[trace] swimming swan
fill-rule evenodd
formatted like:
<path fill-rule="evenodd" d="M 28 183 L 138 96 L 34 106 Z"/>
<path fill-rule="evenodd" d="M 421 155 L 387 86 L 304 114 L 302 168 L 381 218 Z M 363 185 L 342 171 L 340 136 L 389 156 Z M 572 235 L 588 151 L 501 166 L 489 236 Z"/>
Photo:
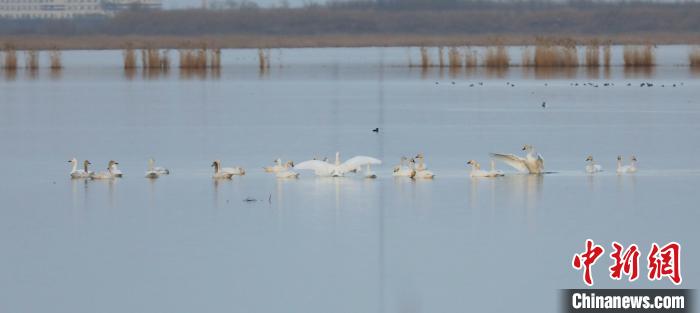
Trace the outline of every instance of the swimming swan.
<path fill-rule="evenodd" d="M 303 170 L 313 170 L 317 176 L 328 177 L 343 177 L 346 173 L 358 171 L 356 170 L 365 164 L 382 164 L 381 160 L 366 156 L 355 156 L 342 163 L 340 161 L 340 153 L 337 151 L 335 163 L 330 163 L 318 160 L 310 160 L 299 163 L 293 168 Z"/>
<path fill-rule="evenodd" d="M 156 167 L 154 166 L 155 162 L 156 161 L 152 158 L 148 160 L 148 169 L 146 172 L 145 177 L 148 178 L 157 178 L 161 175 L 169 175 L 169 170 L 165 168 L 161 167 Z"/>
<path fill-rule="evenodd" d="M 544 172 L 544 161 L 541 155 L 536 153 L 534 149 L 531 145 L 524 145 L 522 149 L 524 151 L 527 153 L 525 157 L 521 157 L 511 154 L 504 154 L 492 153 L 491 155 L 495 158 L 503 162 L 521 172 L 528 172 L 531 174 L 539 174 Z"/>
<path fill-rule="evenodd" d="M 278 158 L 279 159 L 274 160 L 274 163 L 276 163 L 272 166 L 263 167 L 264 171 L 270 173 L 277 173 L 286 169 L 284 165 L 282 165 L 282 160 Z"/>
<path fill-rule="evenodd" d="M 242 176 L 246 174 L 245 169 L 239 166 L 223 168 L 221 166 L 221 161 L 219 160 L 215 160 L 214 163 L 218 163 L 219 171 L 223 173 L 229 173 L 235 176 Z"/>
<path fill-rule="evenodd" d="M 495 177 L 504 176 L 503 172 L 495 169 L 495 162 L 492 161 L 492 167 L 491 171 L 481 170 L 480 165 L 477 161 L 473 160 L 468 160 L 467 165 L 472 167 L 470 174 L 471 177 Z"/>
<path fill-rule="evenodd" d="M 76 158 L 71 159 L 67 162 L 70 163 L 72 167 L 70 174 L 71 178 L 89 178 L 92 173 L 88 168 L 91 163 L 87 160 L 86 159 L 83 163 L 83 169 L 77 169 L 78 162 Z"/>
<path fill-rule="evenodd" d="M 589 162 L 588 163 L 585 167 L 585 171 L 590 174 L 593 174 L 598 172 L 602 172 L 602 166 L 598 164 L 596 164 L 592 156 L 590 154 L 585 161 Z"/>
<path fill-rule="evenodd" d="M 620 174 L 629 173 L 633 173 L 637 172 L 637 169 L 636 164 L 637 160 L 635 156 L 632 156 L 630 165 L 622 165 L 622 157 L 618 155 L 617 160 L 617 173 Z"/>
<path fill-rule="evenodd" d="M 290 170 L 290 168 L 294 167 L 294 165 L 293 161 L 287 161 L 283 167 L 282 165 L 282 170 L 277 171 L 275 174 L 277 178 L 281 178 L 285 179 L 290 178 L 298 178 L 299 174 L 299 173 Z"/>
<path fill-rule="evenodd" d="M 425 169 L 423 170 L 417 170 L 416 167 L 415 161 L 416 160 L 412 159 L 409 162 L 409 168 L 415 171 L 415 175 L 412 177 L 415 179 L 430 179 L 434 178 L 435 174 L 434 173 L 430 171 Z"/>
<path fill-rule="evenodd" d="M 123 175 L 122 171 L 118 169 L 118 162 L 111 160 L 110 161 L 110 171 L 114 177 L 122 177 Z"/>
<path fill-rule="evenodd" d="M 423 153 L 419 153 L 414 157 L 418 162 L 416 165 L 416 171 L 420 171 L 427 170 L 427 166 L 425 163 L 425 159 Z"/>
<path fill-rule="evenodd" d="M 118 164 L 115 160 L 110 160 L 108 164 L 107 171 L 108 172 L 102 172 L 92 173 L 90 176 L 91 179 L 95 180 L 95 179 L 99 180 L 106 179 L 113 179 L 117 177 L 119 177 L 113 174 L 113 165 Z"/>
<path fill-rule="evenodd" d="M 220 160 L 216 160 L 210 165 L 215 168 L 214 169 L 214 173 L 212 177 L 212 178 L 217 179 L 231 179 L 234 174 L 229 172 L 224 171 L 221 167 L 221 162 Z"/>
<path fill-rule="evenodd" d="M 400 164 L 394 167 L 392 176 L 399 177 L 409 177 L 411 178 L 415 176 L 416 172 L 415 170 L 410 168 L 410 167 L 404 165 L 404 162 L 408 159 L 404 156 L 402 156 L 400 160 Z"/>

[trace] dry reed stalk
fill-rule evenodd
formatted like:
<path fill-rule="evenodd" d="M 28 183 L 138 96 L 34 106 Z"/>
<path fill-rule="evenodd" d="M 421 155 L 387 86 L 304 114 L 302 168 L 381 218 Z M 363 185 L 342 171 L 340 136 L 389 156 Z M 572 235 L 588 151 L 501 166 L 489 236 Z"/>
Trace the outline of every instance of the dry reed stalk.
<path fill-rule="evenodd" d="M 506 48 L 503 46 L 498 46 L 494 47 L 488 47 L 485 55 L 484 66 L 488 67 L 503 68 L 508 67 L 510 60 Z"/>
<path fill-rule="evenodd" d="M 695 47 L 690 51 L 689 56 L 689 66 L 692 67 L 700 67 L 700 47 Z"/>
<path fill-rule="evenodd" d="M 216 49 L 212 49 L 210 52 L 210 61 L 211 59 L 210 67 L 214 69 L 220 69 L 221 67 L 221 49 L 217 48 Z"/>
<path fill-rule="evenodd" d="M 477 54 L 475 50 L 467 49 L 464 56 L 464 61 L 465 67 L 470 68 L 474 68 L 478 66 L 477 58 Z"/>
<path fill-rule="evenodd" d="M 147 69 L 148 67 L 148 60 L 147 51 L 146 49 L 142 49 L 141 52 L 141 57 L 142 69 Z"/>
<path fill-rule="evenodd" d="M 625 67 L 650 67 L 655 65 L 655 58 L 653 48 L 650 44 L 645 46 L 625 46 L 623 52 L 623 59 Z"/>
<path fill-rule="evenodd" d="M 265 51 L 261 48 L 258 49 L 259 68 L 262 72 L 263 71 L 268 68 L 269 68 L 268 60 L 269 60 L 267 56 L 266 58 Z"/>
<path fill-rule="evenodd" d="M 18 67 L 18 60 L 16 51 L 13 47 L 9 46 L 6 46 L 4 50 L 5 55 L 4 60 L 3 68 L 8 71 L 16 71 Z"/>
<path fill-rule="evenodd" d="M 160 57 L 160 66 L 161 70 L 166 71 L 168 71 L 170 68 L 170 61 L 169 52 L 168 50 L 164 50 L 163 52 L 162 50 L 162 55 Z"/>
<path fill-rule="evenodd" d="M 197 50 L 196 57 L 195 68 L 198 69 L 206 69 L 207 67 L 208 60 L 207 59 L 207 49 L 205 48 L 201 48 Z"/>
<path fill-rule="evenodd" d="M 571 40 L 538 39 L 538 42 L 535 48 L 535 53 L 533 61 L 535 67 L 573 67 L 578 66 L 578 55 L 575 43 Z"/>
<path fill-rule="evenodd" d="M 38 70 L 39 66 L 39 54 L 37 51 L 33 50 L 28 50 L 30 51 L 26 51 L 26 63 L 25 67 L 29 70 L 34 71 Z"/>
<path fill-rule="evenodd" d="M 604 57 L 604 66 L 607 68 L 609 68 L 611 64 L 611 43 L 609 40 L 605 45 L 603 49 Z"/>
<path fill-rule="evenodd" d="M 444 53 L 444 49 L 441 45 L 439 48 L 438 46 L 438 54 L 439 66 L 440 68 L 445 67 Z"/>
<path fill-rule="evenodd" d="M 124 69 L 135 69 L 136 67 L 137 60 L 136 55 L 136 53 L 134 49 L 129 47 L 123 51 L 124 67 Z"/>
<path fill-rule="evenodd" d="M 182 49 L 184 50 L 179 50 L 179 68 L 182 69 L 191 69 L 195 68 L 196 62 L 196 60 L 195 55 L 193 51 L 188 49 Z"/>
<path fill-rule="evenodd" d="M 595 40 L 594 40 L 586 46 L 585 55 L 585 60 L 586 64 L 584 64 L 588 67 L 599 67 L 600 65 L 600 47 L 599 43 Z"/>
<path fill-rule="evenodd" d="M 420 47 L 421 61 L 421 67 L 423 68 L 427 68 L 431 66 L 430 58 L 429 56 L 428 49 L 425 47 Z"/>
<path fill-rule="evenodd" d="M 449 67 L 452 69 L 457 69 L 462 67 L 462 56 L 461 52 L 458 48 L 453 46 L 448 49 L 448 55 Z"/>
<path fill-rule="evenodd" d="M 54 72 L 61 70 L 63 68 L 61 56 L 61 51 L 57 49 L 54 49 L 49 52 L 50 66 L 51 71 Z"/>
<path fill-rule="evenodd" d="M 521 67 L 533 67 L 534 65 L 534 61 L 532 53 L 530 47 L 525 47 L 522 53 L 521 58 Z"/>

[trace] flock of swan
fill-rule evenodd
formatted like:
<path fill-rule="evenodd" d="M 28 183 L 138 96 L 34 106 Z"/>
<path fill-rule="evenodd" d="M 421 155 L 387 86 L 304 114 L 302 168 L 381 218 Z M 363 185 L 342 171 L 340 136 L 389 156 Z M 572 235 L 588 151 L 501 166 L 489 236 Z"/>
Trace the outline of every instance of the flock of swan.
<path fill-rule="evenodd" d="M 341 177 L 351 173 L 360 173 L 365 178 L 371 179 L 377 178 L 377 174 L 371 169 L 371 165 L 382 165 L 382 160 L 367 156 L 355 156 L 341 163 L 340 155 L 337 151 L 334 162 L 328 162 L 327 158 L 321 160 L 314 158 L 295 165 L 293 161 L 284 162 L 280 159 L 274 160 L 274 165 L 262 168 L 265 172 L 270 173 L 281 179 L 297 178 L 301 175 L 295 170 L 312 170 L 316 176 L 325 177 Z M 490 170 L 482 169 L 479 163 L 475 160 L 469 160 L 466 165 L 471 167 L 470 177 L 497 177 L 506 175 L 503 171 L 496 169 L 496 160 L 500 161 L 522 173 L 537 174 L 546 173 L 544 169 L 544 160 L 540 154 L 535 152 L 534 146 L 524 145 L 521 150 L 526 152 L 524 156 L 509 154 L 491 153 Z M 431 179 L 436 176 L 426 165 L 423 153 L 418 153 L 414 158 L 401 157 L 399 164 L 393 167 L 392 177 L 408 177 L 414 179 Z M 74 158 L 68 161 L 71 165 L 70 177 L 76 179 L 89 179 L 98 180 L 121 178 L 123 174 L 118 167 L 119 163 L 113 160 L 109 160 L 106 171 L 94 172 L 89 169 L 91 162 L 87 160 L 83 160 L 83 168 L 78 168 L 79 162 Z M 246 173 L 245 169 L 239 166 L 231 167 L 222 167 L 221 160 L 214 160 L 210 166 L 214 168 L 213 179 L 230 179 L 234 176 L 242 176 Z M 155 160 L 150 158 L 145 174 L 146 178 L 155 179 L 171 173 L 168 169 L 155 166 Z M 636 157 L 632 155 L 630 164 L 624 166 L 622 157 L 618 155 L 616 173 L 621 174 L 628 174 L 637 172 Z M 588 156 L 586 160 L 585 173 L 594 174 L 603 171 L 602 166 L 594 161 L 593 156 Z"/>

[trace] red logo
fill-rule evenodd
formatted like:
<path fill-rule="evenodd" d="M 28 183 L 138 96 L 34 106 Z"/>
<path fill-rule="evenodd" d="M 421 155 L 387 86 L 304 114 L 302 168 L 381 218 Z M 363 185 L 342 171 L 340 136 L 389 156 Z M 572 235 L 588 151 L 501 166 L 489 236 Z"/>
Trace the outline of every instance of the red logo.
<path fill-rule="evenodd" d="M 682 281 L 680 270 L 680 252 L 681 248 L 679 243 L 672 242 L 660 248 L 656 243 L 652 243 L 652 248 L 648 256 L 648 266 L 649 272 L 648 276 L 649 280 L 660 280 L 664 277 L 668 277 L 675 285 L 679 285 Z"/>
<path fill-rule="evenodd" d="M 584 271 L 583 276 L 584 281 L 588 286 L 592 286 L 593 282 L 591 272 L 591 267 L 595 264 L 597 260 L 604 252 L 603 247 L 599 245 L 595 245 L 591 239 L 586 239 L 586 252 L 579 254 L 575 254 L 573 259 L 572 264 L 575 269 L 579 270 L 583 267 Z"/>

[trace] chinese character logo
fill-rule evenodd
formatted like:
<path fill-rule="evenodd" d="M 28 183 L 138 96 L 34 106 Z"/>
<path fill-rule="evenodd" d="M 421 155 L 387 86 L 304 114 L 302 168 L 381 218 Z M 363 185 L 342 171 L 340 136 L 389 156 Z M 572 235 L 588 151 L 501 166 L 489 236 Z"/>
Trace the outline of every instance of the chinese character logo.
<path fill-rule="evenodd" d="M 648 276 L 649 280 L 660 280 L 664 277 L 668 277 L 675 285 L 679 285 L 682 281 L 680 270 L 680 251 L 681 249 L 679 244 L 675 242 L 671 242 L 661 248 L 655 243 L 652 244 L 651 250 L 648 256 L 648 267 L 649 271 Z"/>
<path fill-rule="evenodd" d="M 575 269 L 580 270 L 582 267 L 584 270 L 583 277 L 584 281 L 588 286 L 592 286 L 593 282 L 591 272 L 591 267 L 595 264 L 597 260 L 604 252 L 603 247 L 599 245 L 595 245 L 591 239 L 586 239 L 586 251 L 580 254 L 575 254 L 573 258 L 572 264 Z"/>
<path fill-rule="evenodd" d="M 623 252 L 623 246 L 616 242 L 612 242 L 612 246 L 615 251 L 610 254 L 610 258 L 614 260 L 614 265 L 609 268 L 610 272 L 610 277 L 615 280 L 620 280 L 622 274 L 629 276 L 629 281 L 635 281 L 638 277 L 640 251 L 635 243 L 631 245 Z"/>

